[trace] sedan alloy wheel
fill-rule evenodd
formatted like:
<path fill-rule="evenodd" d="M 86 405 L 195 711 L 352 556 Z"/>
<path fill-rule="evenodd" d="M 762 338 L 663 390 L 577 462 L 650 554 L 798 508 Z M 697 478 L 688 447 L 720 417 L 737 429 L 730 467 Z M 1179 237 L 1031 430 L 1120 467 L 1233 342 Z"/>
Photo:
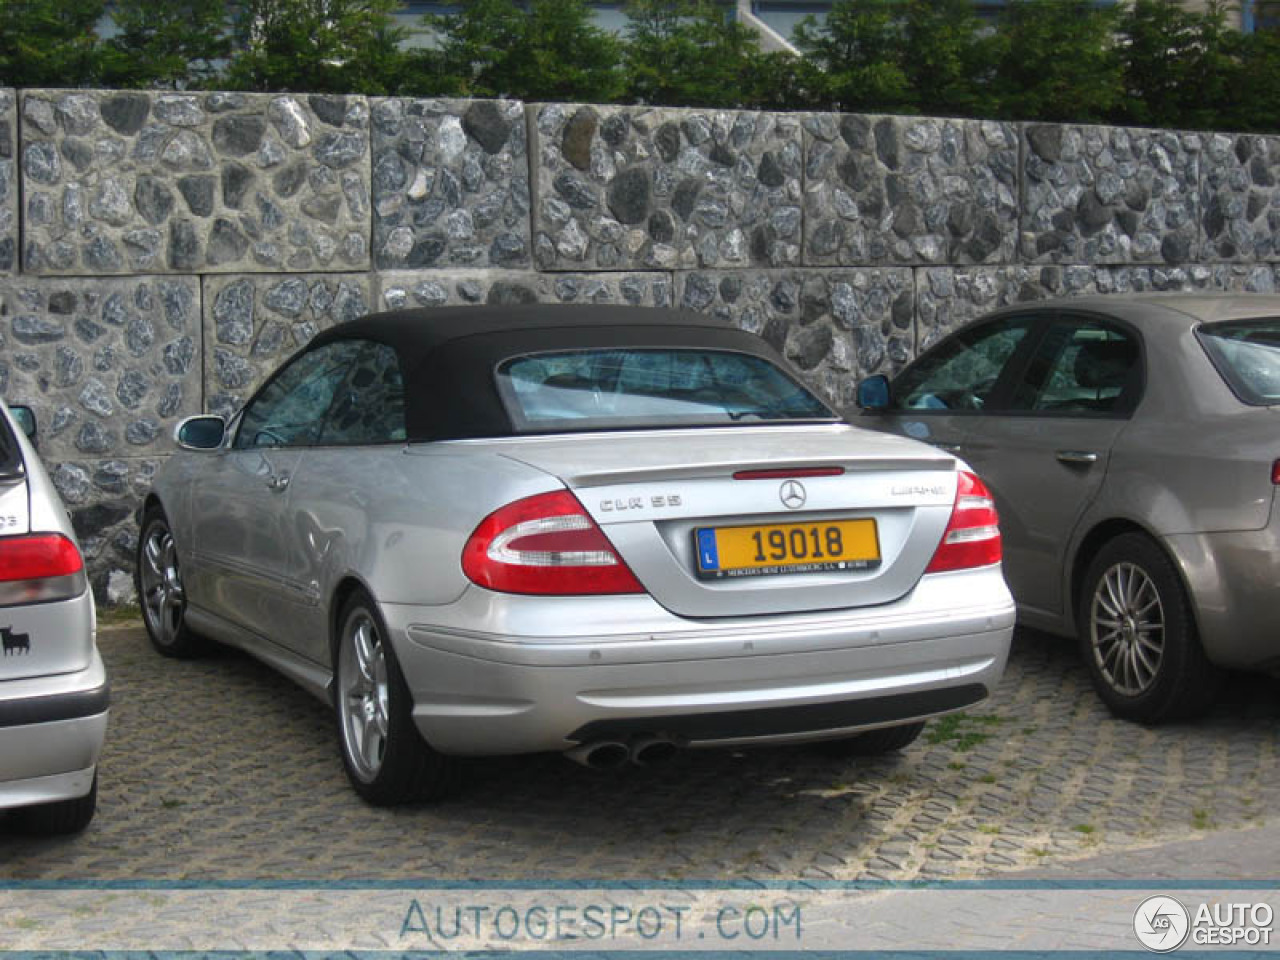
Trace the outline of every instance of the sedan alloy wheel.
<path fill-rule="evenodd" d="M 1122 562 L 1106 571 L 1094 592 L 1090 617 L 1090 632 L 1095 662 L 1104 679 L 1119 693 L 1134 697 L 1149 689 L 1156 679 L 1164 656 L 1165 638 L 1164 612 L 1157 589 L 1145 571 L 1134 563 Z"/>
<path fill-rule="evenodd" d="M 1134 532 L 1120 535 L 1104 545 L 1094 557 L 1085 576 L 1078 616 L 1080 648 L 1097 692 L 1115 715 L 1148 724 L 1203 714 L 1213 702 L 1223 675 L 1207 658 L 1201 644 L 1191 603 L 1176 568 L 1160 545 L 1145 534 Z"/>

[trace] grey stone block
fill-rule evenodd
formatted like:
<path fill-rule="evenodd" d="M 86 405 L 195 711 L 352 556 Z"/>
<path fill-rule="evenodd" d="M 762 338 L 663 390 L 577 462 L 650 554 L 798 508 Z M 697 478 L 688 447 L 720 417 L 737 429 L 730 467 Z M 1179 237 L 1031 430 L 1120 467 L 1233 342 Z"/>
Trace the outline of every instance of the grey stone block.
<path fill-rule="evenodd" d="M 927 348 L 940 338 L 989 311 L 1007 305 L 1050 297 L 1153 292 L 1202 291 L 1275 292 L 1277 280 L 1275 267 L 1271 265 L 1198 264 L 1177 266 L 1024 266 L 920 269 L 916 274 L 916 301 L 919 324 L 919 352 Z"/>
<path fill-rule="evenodd" d="M 1028 124 L 1024 128 L 1020 256 L 1027 263 L 1135 264 L 1144 263 L 1177 265 L 1194 262 L 1201 257 L 1199 188 L 1204 139 L 1200 134 L 1130 128 Z"/>
<path fill-rule="evenodd" d="M 674 287 L 672 275 L 662 271 L 627 273 L 542 274 L 525 271 L 493 271 L 458 272 L 434 276 L 418 272 L 384 273 L 379 275 L 380 286 L 379 303 L 381 309 L 523 303 L 612 304 L 670 308 L 674 303 Z"/>
<path fill-rule="evenodd" d="M 280 364 L 322 330 L 368 313 L 373 300 L 370 274 L 317 274 L 313 275 L 258 275 L 204 278 L 204 328 L 206 340 L 206 359 L 204 375 L 205 409 L 224 416 L 234 413 Z"/>
<path fill-rule="evenodd" d="M 957 264 L 1004 263 L 1014 260 L 1018 222 L 1018 136 L 1014 124 L 908 117 L 817 114 L 805 117 L 804 264 Z"/>
<path fill-rule="evenodd" d="M 52 479 L 69 511 L 85 557 L 90 579 L 98 602 L 115 604 L 132 600 L 132 580 L 138 533 L 135 513 L 149 489 L 162 459 L 121 457 L 110 459 L 72 459 L 45 463 Z"/>
<path fill-rule="evenodd" d="M 17 101 L 15 90 L 0 89 L 0 275 L 16 272 L 18 265 L 17 255 L 19 228 L 18 214 L 17 151 L 16 107 Z"/>
<path fill-rule="evenodd" d="M 543 270 L 608 270 L 784 266 L 799 263 L 802 234 L 801 184 L 802 143 L 799 117 L 785 114 L 552 104 L 531 106 L 534 209 L 534 263 Z"/>
<path fill-rule="evenodd" d="M 38 418 L 41 455 L 50 463 L 73 458 L 150 457 L 173 450 L 172 429 L 181 418 L 199 412 L 202 357 L 199 284 L 193 277 L 143 277 L 106 279 L 0 278 L 0 392 L 8 401 L 31 404 Z"/>
<path fill-rule="evenodd" d="M 910 268 L 865 268 L 861 269 L 798 269 L 747 272 L 731 271 L 698 271 L 677 273 L 677 307 L 717 315 L 763 337 L 801 372 L 807 383 L 840 409 L 853 404 L 858 379 L 874 372 L 894 372 L 912 358 L 915 339 L 915 294 L 913 272 Z"/>
<path fill-rule="evenodd" d="M 1205 246 L 1204 257 L 1224 261 L 1257 261 L 1280 260 L 1280 138 L 1248 135 L 1207 134 L 1201 198 L 1202 208 L 1201 222 Z"/>
<path fill-rule="evenodd" d="M 529 173 L 524 106 L 517 101 L 376 99 L 372 103 L 373 261 L 379 269 L 470 268 L 527 268 L 530 264 Z"/>
<path fill-rule="evenodd" d="M 41 274 L 223 273 L 253 271 L 349 270 L 367 267 L 370 219 L 368 102 L 365 98 L 314 95 L 30 90 L 22 93 L 23 270 Z"/>

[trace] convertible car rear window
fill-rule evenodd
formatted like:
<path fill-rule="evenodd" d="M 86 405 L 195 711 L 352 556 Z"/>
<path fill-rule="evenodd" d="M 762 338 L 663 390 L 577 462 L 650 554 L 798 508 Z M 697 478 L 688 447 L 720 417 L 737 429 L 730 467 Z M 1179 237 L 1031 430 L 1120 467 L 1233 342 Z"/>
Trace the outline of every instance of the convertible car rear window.
<path fill-rule="evenodd" d="M 505 360 L 496 367 L 499 392 L 515 429 L 520 432 L 665 427 L 837 419 L 823 402 L 765 358 L 749 354 L 705 349 L 598 348 L 529 354 Z"/>
<path fill-rule="evenodd" d="M 1270 405 L 1280 403 L 1280 317 L 1206 324 L 1198 329 L 1198 336 L 1218 371 L 1241 400 L 1252 405 Z"/>

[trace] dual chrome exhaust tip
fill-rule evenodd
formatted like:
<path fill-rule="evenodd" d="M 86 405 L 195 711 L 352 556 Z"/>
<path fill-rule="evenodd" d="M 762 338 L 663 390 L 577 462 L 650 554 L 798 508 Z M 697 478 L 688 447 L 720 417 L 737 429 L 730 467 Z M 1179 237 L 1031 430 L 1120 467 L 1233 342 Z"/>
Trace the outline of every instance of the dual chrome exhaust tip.
<path fill-rule="evenodd" d="M 602 770 L 616 769 L 630 763 L 640 766 L 651 766 L 670 760 L 679 749 L 678 743 L 670 739 L 661 737 L 639 737 L 629 743 L 611 740 L 594 741 L 580 745 L 566 752 L 568 758 L 591 769 Z"/>

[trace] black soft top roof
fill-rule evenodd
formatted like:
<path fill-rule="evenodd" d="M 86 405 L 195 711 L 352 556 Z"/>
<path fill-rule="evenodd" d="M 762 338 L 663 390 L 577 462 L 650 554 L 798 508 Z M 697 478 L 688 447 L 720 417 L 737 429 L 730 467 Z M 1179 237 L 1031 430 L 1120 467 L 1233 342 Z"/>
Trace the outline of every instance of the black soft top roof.
<path fill-rule="evenodd" d="M 407 438 L 414 441 L 510 436 L 516 433 L 499 395 L 494 370 L 504 359 L 532 353 L 587 348 L 649 347 L 701 347 L 754 354 L 786 368 L 780 357 L 760 338 L 716 317 L 674 310 L 610 305 L 516 305 L 410 309 L 368 315 L 321 332 L 305 347 L 307 351 L 338 340 L 361 339 L 383 343 L 396 350 L 405 382 Z"/>

